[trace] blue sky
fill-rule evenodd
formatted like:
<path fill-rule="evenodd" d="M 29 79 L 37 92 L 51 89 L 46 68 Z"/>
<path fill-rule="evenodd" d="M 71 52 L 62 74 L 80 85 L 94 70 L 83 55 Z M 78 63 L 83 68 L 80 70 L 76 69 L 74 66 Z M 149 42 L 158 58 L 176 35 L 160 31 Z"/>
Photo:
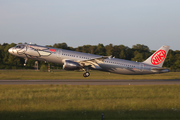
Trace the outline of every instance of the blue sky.
<path fill-rule="evenodd" d="M 159 48 L 163 45 L 170 45 L 172 50 L 180 50 L 180 4 L 180 0 L 0 0 L 0 43 L 21 43 L 19 42 L 35 43 L 41 45 L 52 45 L 55 43 L 59 43 L 66 42 L 69 46 L 76 47 L 89 44 L 90 45 L 97 45 L 100 43 L 107 45 L 109 44 L 118 45 L 122 44 L 131 48 L 132 45 L 141 44 L 147 45 L 151 50 L 155 50 Z"/>

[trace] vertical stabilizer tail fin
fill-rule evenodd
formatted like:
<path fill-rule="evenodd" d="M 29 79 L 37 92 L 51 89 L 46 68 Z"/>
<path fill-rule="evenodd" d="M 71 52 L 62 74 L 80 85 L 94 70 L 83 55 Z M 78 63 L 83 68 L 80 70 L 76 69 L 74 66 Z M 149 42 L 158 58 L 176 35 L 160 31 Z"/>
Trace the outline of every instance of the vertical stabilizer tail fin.
<path fill-rule="evenodd" d="M 143 63 L 156 66 L 161 67 L 162 67 L 166 57 L 170 48 L 170 46 L 166 46 L 164 45 L 159 49 L 152 55 L 146 60 L 143 62 Z"/>

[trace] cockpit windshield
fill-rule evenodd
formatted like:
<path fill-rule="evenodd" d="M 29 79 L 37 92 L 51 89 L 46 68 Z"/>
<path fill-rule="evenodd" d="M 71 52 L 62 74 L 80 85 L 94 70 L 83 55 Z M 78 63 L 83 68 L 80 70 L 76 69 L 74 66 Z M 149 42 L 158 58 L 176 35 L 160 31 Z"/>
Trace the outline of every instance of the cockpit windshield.
<path fill-rule="evenodd" d="M 17 48 L 23 49 L 24 47 L 24 45 L 18 45 L 14 47 Z"/>

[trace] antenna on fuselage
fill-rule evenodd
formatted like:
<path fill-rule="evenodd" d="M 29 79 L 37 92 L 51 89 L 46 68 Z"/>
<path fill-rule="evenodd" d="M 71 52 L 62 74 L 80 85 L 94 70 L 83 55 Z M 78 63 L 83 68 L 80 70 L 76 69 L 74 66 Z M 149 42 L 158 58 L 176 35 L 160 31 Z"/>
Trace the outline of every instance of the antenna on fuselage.
<path fill-rule="evenodd" d="M 111 59 L 112 57 L 112 55 L 107 58 Z"/>

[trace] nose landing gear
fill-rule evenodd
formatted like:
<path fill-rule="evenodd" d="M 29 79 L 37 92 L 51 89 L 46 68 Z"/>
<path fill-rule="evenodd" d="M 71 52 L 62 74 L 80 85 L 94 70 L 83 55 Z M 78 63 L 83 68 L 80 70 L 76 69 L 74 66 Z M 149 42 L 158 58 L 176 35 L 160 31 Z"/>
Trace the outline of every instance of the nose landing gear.
<path fill-rule="evenodd" d="M 24 65 L 25 67 L 28 59 L 29 58 L 25 58 L 25 62 Z"/>

